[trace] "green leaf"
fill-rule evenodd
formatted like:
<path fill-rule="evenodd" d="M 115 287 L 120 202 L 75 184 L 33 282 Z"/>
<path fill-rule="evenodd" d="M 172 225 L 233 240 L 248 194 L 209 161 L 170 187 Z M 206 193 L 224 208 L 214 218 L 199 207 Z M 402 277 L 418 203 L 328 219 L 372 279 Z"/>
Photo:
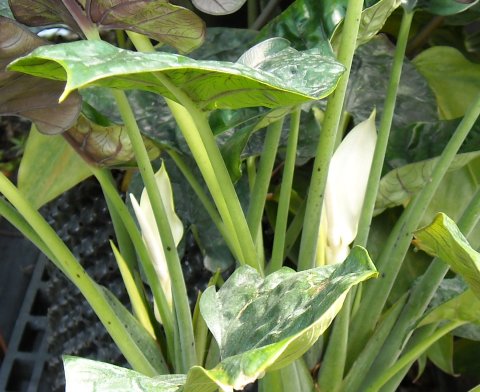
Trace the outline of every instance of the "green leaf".
<path fill-rule="evenodd" d="M 477 96 L 480 90 L 480 64 L 473 63 L 466 59 L 461 52 L 452 47 L 433 47 L 424 51 L 415 58 L 413 62 L 419 72 L 425 77 L 436 96 L 440 118 L 445 119 L 453 119 L 463 116 L 472 100 Z"/>
<path fill-rule="evenodd" d="M 87 162 L 100 166 L 129 166 L 135 164 L 135 158 L 131 143 L 126 131 L 125 126 L 114 124 L 103 126 L 91 121 L 85 116 L 81 115 L 78 119 L 76 124 L 63 134 L 64 137 Z M 144 138 L 145 145 L 151 159 L 155 159 L 159 155 L 159 151 L 150 140 Z"/>
<path fill-rule="evenodd" d="M 61 105 L 57 102 L 64 87 L 64 83 L 13 72 L 6 71 L 7 64 L 21 56 L 25 55 L 34 49 L 49 42 L 41 39 L 13 20 L 0 16 L 0 115 L 12 115 L 25 117 L 36 123 L 40 132 L 48 134 L 55 134 L 63 132 L 74 124 L 80 111 L 81 99 L 78 93 L 71 94 Z"/>
<path fill-rule="evenodd" d="M 433 222 L 428 226 L 419 230 L 414 233 L 415 239 L 414 243 L 420 249 L 430 254 L 440 258 L 445 262 L 448 263 L 453 271 L 462 276 L 470 288 L 477 296 L 480 300 L 480 254 L 471 248 L 469 243 L 452 220 L 442 213 L 439 213 Z"/>
<path fill-rule="evenodd" d="M 8 18 L 13 19 L 13 15 L 8 4 L 8 0 L 0 0 L 0 16 L 3 16 Z"/>
<path fill-rule="evenodd" d="M 66 383 L 66 392 L 130 392 L 134 391 L 143 392 L 176 392 L 181 390 L 186 378 L 184 375 L 166 375 L 153 378 L 145 376 L 137 372 L 109 364 L 93 360 L 70 356 L 63 357 L 65 371 Z"/>
<path fill-rule="evenodd" d="M 290 41 L 295 48 L 299 50 L 310 48 L 329 46 L 328 41 L 328 36 L 325 25 L 325 19 L 333 24 L 332 29 L 343 18 L 346 7 L 346 1 L 337 2 L 332 0 L 328 2 L 312 0 L 297 0 L 284 11 L 270 22 L 261 30 L 257 39 L 261 40 L 272 37 L 282 37 Z M 324 10 L 329 16 L 324 15 Z"/>
<path fill-rule="evenodd" d="M 343 72 L 343 66 L 330 57 L 310 52 L 299 52 L 289 47 L 287 41 L 280 39 L 274 39 L 251 49 L 243 55 L 243 63 L 235 63 L 212 61 L 196 61 L 183 56 L 165 53 L 138 53 L 120 49 L 101 41 L 82 41 L 39 48 L 29 55 L 13 63 L 10 69 L 40 76 L 68 81 L 62 99 L 75 90 L 89 86 L 100 86 L 124 89 L 140 89 L 158 93 L 172 99 L 176 99 L 163 85 L 156 76 L 157 72 L 161 73 L 186 92 L 194 102 L 204 109 L 249 107 L 254 106 L 275 107 L 293 105 L 326 96 L 333 91 L 340 76 Z"/>
<path fill-rule="evenodd" d="M 472 289 L 467 291 L 435 308 L 425 316 L 419 324 L 419 327 L 427 324 L 440 322 L 446 320 L 450 321 L 479 322 L 480 320 L 480 302 L 477 296 L 473 293 Z"/>
<path fill-rule="evenodd" d="M 375 207 L 375 213 L 377 214 L 388 208 L 408 203 L 412 196 L 423 188 L 428 181 L 435 165 L 439 158 L 435 158 L 406 165 L 393 170 L 388 173 L 381 179 Z M 480 162 L 477 162 L 480 155 L 480 151 L 470 153 L 458 154 L 449 168 L 447 175 L 466 167 L 466 180 L 470 179 L 472 182 L 473 192 L 476 188 L 479 180 L 475 173 L 470 172 L 470 167 L 477 167 Z M 455 192 L 455 188 L 451 190 L 457 199 L 462 196 Z M 449 178 L 444 179 L 444 181 L 448 180 Z"/>
<path fill-rule="evenodd" d="M 359 47 L 355 52 L 347 93 L 346 104 L 346 109 L 353 117 L 356 124 L 368 118 L 373 108 L 377 108 L 377 118 L 381 118 L 389 79 L 384 76 L 390 74 L 391 67 L 393 60 L 393 47 L 385 36 L 377 36 L 367 43 Z M 437 121 L 435 97 L 428 87 L 428 83 L 409 61 L 405 59 L 402 69 L 401 80 L 396 99 L 396 107 L 393 119 L 393 128 L 406 126 L 414 122 L 423 121 Z"/>
<path fill-rule="evenodd" d="M 233 13 L 240 9 L 247 0 L 192 0 L 192 2 L 196 8 L 205 13 L 213 15 L 224 15 Z"/>
<path fill-rule="evenodd" d="M 461 0 L 463 1 L 455 0 L 403 0 L 402 3 L 407 12 L 411 12 L 415 10 L 424 10 L 430 13 L 443 16 L 456 14 L 462 12 L 476 4 L 479 0 Z"/>
<path fill-rule="evenodd" d="M 413 123 L 405 127 L 393 128 L 389 140 L 384 170 L 388 171 L 410 163 L 416 162 L 436 157 L 441 154 L 461 120 L 457 120 L 426 122 Z M 460 153 L 480 151 L 480 123 L 478 120 L 473 126 L 466 140 L 462 145 L 459 151 Z"/>
<path fill-rule="evenodd" d="M 427 354 L 428 358 L 439 368 L 444 372 L 451 375 L 455 376 L 456 374 L 453 368 L 453 334 L 447 334 L 440 339 L 436 342 L 428 349 Z"/>
<path fill-rule="evenodd" d="M 171 4 L 165 0 L 87 0 L 86 7 L 89 16 L 92 21 L 105 29 L 117 29 L 134 31 L 176 48 L 183 53 L 189 52 L 201 45 L 203 41 L 205 32 L 205 25 L 201 18 L 191 11 L 185 8 Z"/>
<path fill-rule="evenodd" d="M 361 18 L 357 40 L 356 45 L 357 47 L 366 43 L 372 39 L 381 29 L 393 11 L 399 7 L 401 3 L 401 0 L 380 0 L 375 4 L 363 10 L 361 14 Z M 330 39 L 331 44 L 337 53 L 340 43 L 343 30 L 344 20 L 336 26 Z"/>
<path fill-rule="evenodd" d="M 165 374 L 169 371 L 158 344 L 141 324 L 109 290 L 102 286 L 98 286 L 98 293 L 104 297 L 115 312 L 116 316 L 121 322 L 126 331 L 125 335 L 130 339 L 123 341 L 114 341 L 122 352 L 135 351 L 144 357 L 148 363 L 152 374 Z M 110 332 L 108 322 L 105 326 L 109 333 L 113 336 Z M 136 365 L 131 364 L 133 368 Z"/>
<path fill-rule="evenodd" d="M 19 169 L 18 178 L 18 186 L 23 195 L 33 204 L 35 208 L 39 208 L 48 202 L 74 186 L 91 175 L 91 172 L 88 166 L 64 139 L 61 135 L 47 136 L 39 133 L 33 127 L 29 135 Z"/>
<path fill-rule="evenodd" d="M 355 247 L 343 264 L 297 272 L 286 267 L 262 279 L 253 268 L 245 267 L 238 268 L 217 293 L 212 286 L 204 292 L 201 302 L 201 311 L 208 326 L 219 345 L 222 361 L 213 369 L 207 370 L 197 366 L 190 370 L 185 387 L 185 391 L 211 391 L 219 387 L 226 391 L 238 389 L 260 377 L 265 371 L 279 369 L 291 363 L 305 353 L 326 329 L 342 306 L 346 294 L 352 286 L 376 275 L 376 271 L 367 253 L 363 248 Z"/>

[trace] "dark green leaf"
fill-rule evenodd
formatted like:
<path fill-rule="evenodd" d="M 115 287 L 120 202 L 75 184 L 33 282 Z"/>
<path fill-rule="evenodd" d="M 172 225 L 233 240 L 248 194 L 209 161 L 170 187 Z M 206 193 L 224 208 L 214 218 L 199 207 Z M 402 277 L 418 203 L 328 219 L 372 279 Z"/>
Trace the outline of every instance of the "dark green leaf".
<path fill-rule="evenodd" d="M 364 248 L 355 247 L 343 264 L 297 272 L 284 268 L 262 279 L 254 269 L 245 266 L 237 269 L 217 293 L 213 287 L 208 288 L 204 293 L 201 300 L 201 311 L 208 326 L 219 345 L 222 359 L 221 363 L 210 371 L 196 366 L 189 371 L 185 391 L 209 391 L 221 387 L 228 390 L 232 388 L 239 389 L 256 379 L 268 369 L 272 370 L 281 368 L 291 363 L 307 351 L 329 325 L 341 307 L 346 294 L 352 286 L 376 275 L 376 271 Z"/>
<path fill-rule="evenodd" d="M 64 88 L 63 82 L 34 77 L 19 73 L 5 70 L 7 64 L 21 56 L 28 54 L 31 50 L 47 43 L 13 20 L 0 16 L 0 115 L 13 115 L 25 117 L 35 122 L 40 132 L 48 134 L 55 134 L 60 133 L 69 128 L 74 124 L 80 111 L 81 99 L 77 93 L 70 95 L 62 104 L 58 104 L 59 97 Z"/>
<path fill-rule="evenodd" d="M 18 179 L 18 186 L 23 195 L 33 204 L 35 208 L 39 208 L 46 203 L 53 199 L 91 175 L 91 172 L 87 164 L 83 161 L 60 135 L 43 135 L 32 129 L 26 144 L 24 154 L 19 168 Z"/>
<path fill-rule="evenodd" d="M 451 269 L 463 277 L 474 294 L 480 299 L 480 254 L 473 249 L 453 221 L 444 214 L 439 213 L 435 219 L 430 225 L 419 230 L 414 233 L 415 239 L 414 243 L 420 249 L 430 254 L 440 258 L 445 262 L 450 265 Z M 480 312 L 480 307 L 477 311 Z"/>
<path fill-rule="evenodd" d="M 392 129 L 387 150 L 385 168 L 387 172 L 393 169 L 408 164 L 436 157 L 440 155 L 460 122 L 460 120 L 453 120 L 451 121 L 442 121 L 413 123 L 406 127 L 401 127 Z M 473 127 L 459 151 L 462 153 L 480 151 L 480 121 L 477 121 Z"/>
<path fill-rule="evenodd" d="M 206 34 L 205 41 L 202 46 L 189 54 L 189 57 L 199 60 L 215 60 L 235 62 L 240 56 L 252 46 L 252 43 L 257 35 L 257 32 L 251 30 L 234 28 L 219 27 L 217 28 L 208 28 Z"/>
<path fill-rule="evenodd" d="M 262 43 L 260 49 L 255 47 L 244 55 L 244 63 L 235 63 L 208 61 L 197 61 L 178 55 L 163 53 L 140 53 L 123 50 L 101 41 L 83 41 L 38 48 L 31 54 L 13 63 L 10 69 L 40 76 L 63 80 L 68 79 L 63 98 L 76 89 L 92 86 L 100 86 L 127 89 L 137 88 L 158 93 L 172 99 L 177 99 L 164 86 L 155 74 L 161 73 L 186 92 L 194 102 L 204 109 L 225 108 L 236 108 L 256 106 L 276 107 L 292 105 L 323 97 L 332 92 L 340 76 L 343 72 L 343 67 L 332 58 L 310 52 L 299 52 L 287 46 L 281 38 L 268 44 Z"/>
<path fill-rule="evenodd" d="M 402 0 L 402 4 L 405 9 L 409 12 L 413 12 L 415 10 L 424 10 L 430 13 L 443 16 L 456 14 L 462 12 L 476 4 L 479 0 Z"/>
<path fill-rule="evenodd" d="M 456 49 L 451 47 L 434 47 L 424 51 L 415 58 L 413 62 L 417 69 L 427 80 L 430 86 L 434 92 L 437 100 L 439 113 L 442 119 L 455 119 L 463 116 L 472 101 L 480 93 L 480 64 L 476 64 L 469 61 Z"/>
<path fill-rule="evenodd" d="M 106 29 L 118 29 L 134 31 L 176 48 L 180 51 L 185 53 L 191 51 L 202 44 L 204 38 L 205 28 L 204 22 L 193 12 L 185 8 L 171 4 L 165 0 L 87 0 L 86 5 L 87 13 L 93 22 Z"/>
<path fill-rule="evenodd" d="M 393 58 L 393 46 L 384 36 L 378 36 L 356 50 L 349 82 L 346 103 L 346 110 L 353 115 L 356 124 L 368 118 L 373 108 L 377 108 L 377 118 L 381 119 L 389 79 L 384 75 L 389 75 Z M 418 121 L 437 121 L 435 98 L 426 81 L 408 60 L 404 60 L 401 78 L 396 100 L 396 106 L 393 121 L 393 127 L 402 127 Z"/>
<path fill-rule="evenodd" d="M 296 0 L 293 4 L 288 7 L 283 13 L 274 19 L 261 30 L 258 38 L 260 40 L 272 37 L 282 37 L 290 41 L 293 47 L 299 50 L 309 49 L 316 47 L 324 47 L 327 42 L 328 36 L 323 20 L 323 11 L 325 6 L 330 9 L 330 17 L 334 16 L 335 21 L 331 22 L 333 28 L 343 17 L 346 6 L 345 0 L 340 2 L 330 1 L 326 2 L 313 0 Z"/>
<path fill-rule="evenodd" d="M 66 387 L 66 392 L 130 392 L 134 391 L 143 392 L 175 392 L 180 391 L 186 379 L 185 375 L 166 375 L 153 378 L 145 376 L 132 370 L 93 360 L 70 356 L 63 357 L 65 371 Z"/>
<path fill-rule="evenodd" d="M 233 13 L 240 9 L 247 0 L 192 0 L 192 2 L 196 8 L 205 13 L 215 15 L 224 15 L 228 14 Z"/>

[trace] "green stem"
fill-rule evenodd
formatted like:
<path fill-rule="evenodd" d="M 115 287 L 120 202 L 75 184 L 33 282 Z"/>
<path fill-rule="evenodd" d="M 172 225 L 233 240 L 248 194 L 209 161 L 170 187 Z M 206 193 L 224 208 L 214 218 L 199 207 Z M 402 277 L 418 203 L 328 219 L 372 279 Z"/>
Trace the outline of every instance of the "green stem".
<path fill-rule="evenodd" d="M 289 255 L 297 240 L 300 235 L 302 228 L 305 214 L 306 204 L 307 204 L 305 199 L 301 204 L 296 213 L 293 219 L 288 227 L 286 234 L 284 251 L 283 256 L 284 259 Z"/>
<path fill-rule="evenodd" d="M 283 126 L 283 119 L 276 121 L 268 126 L 262 152 L 257 171 L 253 188 L 251 192 L 251 198 L 247 216 L 247 221 L 252 238 L 256 239 L 261 227 L 261 222 L 262 218 L 269 186 L 282 130 Z"/>
<path fill-rule="evenodd" d="M 114 206 L 110 198 L 104 193 L 105 198 L 107 205 L 114 229 L 120 252 L 123 258 L 126 262 L 129 269 L 132 275 L 137 268 L 136 257 L 136 252 L 130 237 L 121 218 L 119 213 Z M 105 169 L 100 169 L 105 178 L 107 178 L 113 188 L 114 186 L 114 180 L 109 171 Z M 139 276 L 135 276 L 135 281 L 140 284 Z"/>
<path fill-rule="evenodd" d="M 183 90 L 177 87 L 164 75 L 157 72 L 156 76 L 181 104 L 168 99 L 166 101 L 174 116 L 183 134 L 209 189 L 226 227 L 225 231 L 230 237 L 229 242 L 235 246 L 238 261 L 242 264 L 247 264 L 255 268 L 262 274 L 262 267 L 256 255 L 256 250 L 240 203 L 226 166 L 209 125 L 206 115 L 194 103 Z M 127 32 L 130 38 L 137 49 L 146 52 L 153 52 L 154 48 L 146 37 L 138 34 Z"/>
<path fill-rule="evenodd" d="M 408 342 L 404 350 L 406 352 L 410 350 L 411 348 L 416 346 L 419 342 L 423 341 L 427 338 L 432 335 L 437 328 L 439 324 L 438 322 L 436 323 L 432 323 L 421 327 L 417 329 L 411 338 Z M 381 392 L 396 392 L 398 389 L 398 387 L 407 374 L 410 369 L 418 358 L 414 358 L 409 362 L 390 379 L 381 389 Z"/>
<path fill-rule="evenodd" d="M 376 329 L 375 335 L 370 339 L 359 357 L 355 359 L 355 361 L 350 369 L 341 386 L 340 391 L 343 392 L 354 392 L 361 391 L 361 385 L 364 379 L 365 374 L 370 370 L 377 354 L 381 349 L 404 306 L 407 299 L 407 295 L 404 295 L 387 311 Z"/>
<path fill-rule="evenodd" d="M 345 309 L 351 309 L 351 295 L 348 295 L 343 305 L 342 310 L 335 319 L 332 331 L 330 335 L 327 348 L 318 377 L 318 383 L 323 391 L 337 391 L 342 382 L 344 371 L 348 340 L 348 329 L 350 318 L 350 311 L 342 311 Z"/>
<path fill-rule="evenodd" d="M 183 274 L 175 243 L 171 231 L 167 215 L 157 186 L 153 169 L 150 163 L 149 157 L 134 115 L 124 92 L 117 90 L 112 90 L 127 131 L 147 193 L 149 197 L 159 231 L 167 263 L 169 275 L 171 279 L 174 311 L 178 325 L 180 337 L 179 341 L 181 346 L 174 349 L 181 353 L 182 361 L 181 368 L 175 370 L 181 373 L 186 373 L 190 368 L 196 364 L 196 354 L 192 321 Z"/>
<path fill-rule="evenodd" d="M 373 158 L 362 210 L 359 221 L 357 235 L 353 245 L 366 246 L 377 195 L 391 127 L 393 119 L 397 93 L 401 75 L 403 64 L 413 13 L 408 13 L 404 12 L 397 41 L 387 93 Z M 343 371 L 347 359 L 346 352 L 343 353 L 335 349 L 330 360 L 336 369 L 341 368 Z M 348 339 L 349 330 L 341 323 L 339 323 L 339 328 L 341 332 L 337 334 L 334 329 L 333 335 L 336 339 L 333 343 L 334 346 L 340 344 Z M 343 307 L 340 313 L 342 322 L 350 322 L 350 315 L 343 315 L 351 312 L 351 307 Z M 334 328 L 338 328 L 335 323 Z M 356 294 L 360 295 L 360 291 Z"/>
<path fill-rule="evenodd" d="M 465 323 L 466 322 L 456 320 L 448 323 L 437 329 L 434 333 L 423 340 L 413 347 L 400 358 L 377 379 L 365 389 L 365 392 L 376 392 L 398 372 L 402 370 L 406 365 L 414 360 L 424 353 L 428 348 L 442 337 Z"/>
<path fill-rule="evenodd" d="M 208 196 L 205 192 L 192 171 L 181 155 L 172 149 L 166 149 L 167 152 L 181 172 L 199 199 L 208 214 L 210 218 L 217 228 L 222 236 L 227 241 L 227 245 L 234 254 L 235 250 L 232 244 L 228 242 L 229 237 L 225 231 L 225 227 L 218 212 Z"/>
<path fill-rule="evenodd" d="M 0 191 L 10 202 L 42 240 L 53 256 L 53 260 L 85 297 L 121 351 L 134 369 L 147 375 L 154 376 L 160 373 L 164 374 L 170 372 L 163 361 L 161 369 L 156 369 L 148 361 L 132 338 L 127 329 L 118 317 L 112 306 L 107 300 L 101 287 L 92 280 L 67 247 L 39 213 L 24 197 L 7 178 L 4 174 L 0 172 Z"/>
<path fill-rule="evenodd" d="M 346 70 L 342 76 L 335 90 L 328 100 L 325 118 L 317 149 L 307 201 L 306 211 L 304 223 L 299 257 L 298 270 L 304 270 L 314 267 L 318 238 L 326 181 L 331 157 L 333 153 L 337 133 L 342 115 L 344 101 L 351 68 L 352 61 L 356 45 L 363 4 L 363 0 L 349 0 L 345 20 L 338 60 L 345 66 Z"/>
<path fill-rule="evenodd" d="M 393 61 L 392 68 L 380 125 L 369 177 L 361 215 L 359 220 L 357 236 L 354 243 L 355 245 L 366 246 L 372 218 L 380 181 L 383 166 L 395 108 L 396 98 L 402 70 L 403 64 L 413 13 L 404 12 L 402 19 Z"/>
<path fill-rule="evenodd" d="M 295 166 L 297 146 L 299 132 L 301 111 L 298 107 L 291 115 L 291 120 L 284 167 L 279 199 L 275 228 L 275 233 L 273 245 L 272 256 L 269 266 L 269 274 L 281 268 L 284 260 L 284 254 L 286 233 L 288 221 L 291 193 Z"/>
<path fill-rule="evenodd" d="M 460 147 L 480 114 L 480 93 L 472 103 L 438 160 L 428 181 L 425 186 L 407 207 L 395 226 L 379 258 L 377 265 L 381 277 L 365 286 L 365 294 L 360 306 L 353 319 L 351 330 L 352 343 L 349 347 L 349 358 L 352 359 L 356 357 L 372 332 L 385 304 L 411 242 L 414 230 L 418 227 L 426 208 L 430 202 L 444 175 L 453 161 Z"/>
<path fill-rule="evenodd" d="M 106 198 L 121 219 L 132 241 L 139 256 L 140 261 L 148 283 L 150 287 L 161 317 L 167 341 L 167 346 L 170 359 L 173 361 L 174 348 L 173 315 L 151 260 L 149 254 L 139 230 L 135 222 L 113 184 L 110 177 L 106 171 L 91 166 L 91 169 L 101 186 L 104 194 Z"/>
<path fill-rule="evenodd" d="M 413 287 L 408 301 L 395 325 L 392 329 L 387 340 L 379 354 L 376 355 L 375 363 L 367 374 L 366 380 L 373 379 L 394 363 L 400 354 L 405 342 L 408 341 L 419 318 L 422 316 L 435 292 L 449 269 L 449 265 L 436 257 L 429 266 L 427 270 Z M 468 205 L 458 223 L 458 227 L 467 237 L 475 227 L 480 217 L 480 188 L 475 194 Z"/>

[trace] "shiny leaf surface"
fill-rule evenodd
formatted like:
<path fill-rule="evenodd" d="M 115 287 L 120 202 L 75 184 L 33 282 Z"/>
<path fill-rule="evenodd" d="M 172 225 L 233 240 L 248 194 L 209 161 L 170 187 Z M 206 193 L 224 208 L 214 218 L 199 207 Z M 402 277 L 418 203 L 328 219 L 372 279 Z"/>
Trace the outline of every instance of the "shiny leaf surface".
<path fill-rule="evenodd" d="M 210 391 L 220 387 L 227 391 L 239 389 L 258 378 L 264 371 L 282 368 L 298 358 L 309 349 L 329 325 L 341 307 L 346 294 L 353 285 L 376 275 L 376 271 L 364 248 L 355 247 L 345 262 L 336 266 L 322 267 L 301 272 L 295 272 L 287 267 L 262 279 L 251 267 L 242 267 L 236 270 L 218 292 L 212 287 L 205 290 L 200 303 L 202 315 L 219 345 L 222 359 L 221 363 L 210 371 L 196 366 L 189 371 L 185 391 Z M 209 382 L 213 386 L 207 388 Z"/>
<path fill-rule="evenodd" d="M 74 90 L 93 85 L 124 89 L 141 89 L 158 93 L 172 99 L 176 99 L 163 85 L 155 73 L 160 72 L 188 94 L 192 100 L 205 109 L 261 106 L 274 107 L 292 105 L 325 96 L 333 91 L 339 77 L 343 72 L 343 67 L 332 58 L 309 52 L 299 52 L 289 47 L 287 41 L 280 39 L 275 39 L 268 43 L 251 49 L 243 56 L 243 63 L 235 63 L 212 61 L 197 61 L 178 55 L 163 53 L 140 53 L 123 50 L 101 41 L 82 41 L 39 48 L 29 55 L 13 63 L 10 69 L 44 77 L 67 80 L 66 88 L 62 100 Z"/>
<path fill-rule="evenodd" d="M 328 37 L 327 30 L 324 23 L 318 23 L 323 20 L 323 7 L 326 3 L 313 0 L 296 0 L 293 4 L 288 7 L 284 12 L 275 18 L 260 31 L 258 39 L 264 39 L 272 37 L 282 37 L 290 41 L 293 47 L 299 50 L 316 47 L 323 47 L 327 42 Z M 336 5 L 331 1 L 328 3 L 341 9 L 340 15 L 332 12 L 335 16 L 336 21 L 332 21 L 334 27 L 343 17 L 346 3 Z"/>
<path fill-rule="evenodd" d="M 444 16 L 456 14 L 462 12 L 476 4 L 479 0 L 402 0 L 402 4 L 405 9 L 410 12 L 417 10 L 424 10 L 428 12 L 436 15 L 440 15 Z"/>

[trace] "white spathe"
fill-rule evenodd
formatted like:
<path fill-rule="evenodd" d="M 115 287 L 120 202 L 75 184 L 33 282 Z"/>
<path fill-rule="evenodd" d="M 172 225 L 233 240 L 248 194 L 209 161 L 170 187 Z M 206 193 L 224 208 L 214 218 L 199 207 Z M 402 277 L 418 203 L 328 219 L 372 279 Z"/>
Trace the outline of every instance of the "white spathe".
<path fill-rule="evenodd" d="M 325 192 L 324 207 L 322 215 L 321 232 L 319 245 L 321 245 L 323 235 L 324 253 L 323 262 L 317 260 L 317 264 L 333 264 L 343 262 L 347 256 L 350 250 L 349 246 L 356 237 L 361 212 L 365 195 L 377 138 L 375 123 L 375 109 L 369 118 L 353 128 L 342 141 L 331 159 Z"/>
<path fill-rule="evenodd" d="M 129 194 L 134 211 L 141 229 L 142 235 L 159 280 L 168 302 L 172 307 L 171 280 L 169 274 L 165 255 L 160 235 L 146 189 L 143 189 L 139 205 L 133 194 Z M 182 238 L 184 229 L 181 221 L 175 213 L 174 208 L 173 194 L 170 180 L 163 163 L 161 167 L 155 174 L 156 183 L 159 190 L 176 247 Z"/>

